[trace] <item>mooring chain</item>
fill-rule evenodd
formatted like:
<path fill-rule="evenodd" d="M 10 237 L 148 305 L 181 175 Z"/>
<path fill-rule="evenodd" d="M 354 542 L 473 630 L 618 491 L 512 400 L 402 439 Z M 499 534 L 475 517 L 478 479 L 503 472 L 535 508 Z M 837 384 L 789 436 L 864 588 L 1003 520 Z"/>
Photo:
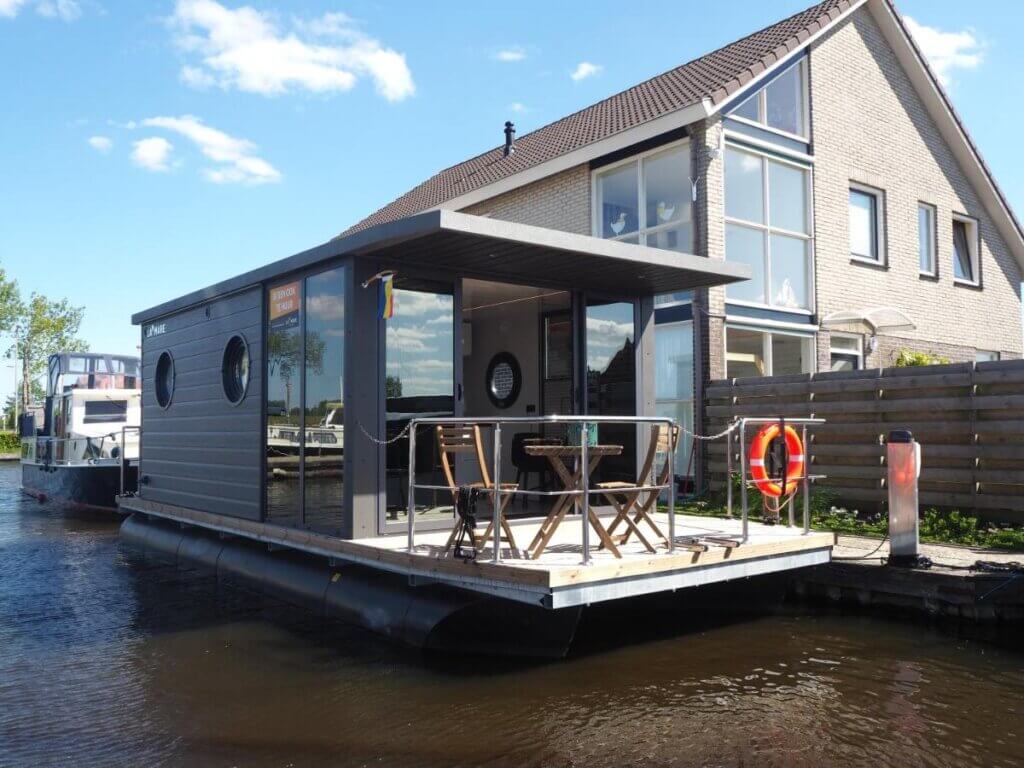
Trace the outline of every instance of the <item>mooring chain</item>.
<path fill-rule="evenodd" d="M 700 435 L 683 427 L 679 427 L 683 433 L 692 436 L 695 440 L 708 441 L 712 441 L 723 438 L 736 429 L 739 425 L 739 420 L 734 420 L 725 430 L 713 435 Z"/>
<path fill-rule="evenodd" d="M 390 439 L 380 439 L 370 434 L 361 421 L 357 419 L 357 424 L 364 435 L 372 442 L 378 445 L 389 445 L 397 442 L 407 435 L 413 422 L 410 420 L 400 432 Z"/>

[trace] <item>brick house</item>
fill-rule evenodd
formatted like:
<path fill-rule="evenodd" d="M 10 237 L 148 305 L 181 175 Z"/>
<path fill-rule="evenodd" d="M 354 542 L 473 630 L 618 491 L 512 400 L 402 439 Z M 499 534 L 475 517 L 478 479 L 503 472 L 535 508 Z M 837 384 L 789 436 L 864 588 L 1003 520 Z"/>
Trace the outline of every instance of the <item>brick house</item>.
<path fill-rule="evenodd" d="M 755 276 L 748 282 L 659 297 L 655 303 L 655 399 L 659 410 L 701 430 L 701 386 L 712 379 L 891 365 L 900 349 L 934 352 L 955 361 L 1022 357 L 1021 294 L 1024 233 L 963 125 L 890 0 L 826 0 L 787 19 L 519 138 L 510 149 L 500 146 L 439 173 L 349 229 L 347 234 L 423 211 L 443 208 L 581 234 L 615 239 L 747 264 Z M 690 460 L 683 447 L 680 467 Z"/>

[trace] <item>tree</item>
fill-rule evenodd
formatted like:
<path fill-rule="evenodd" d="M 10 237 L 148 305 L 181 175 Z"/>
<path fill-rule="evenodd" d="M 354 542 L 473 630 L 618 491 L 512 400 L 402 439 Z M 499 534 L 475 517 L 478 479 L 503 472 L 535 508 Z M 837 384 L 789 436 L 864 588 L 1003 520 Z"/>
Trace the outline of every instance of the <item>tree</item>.
<path fill-rule="evenodd" d="M 89 348 L 85 341 L 77 337 L 84 314 L 84 307 L 71 306 L 67 299 L 52 301 L 39 294 L 33 293 L 26 304 L 21 305 L 14 327 L 16 343 L 9 352 L 9 356 L 17 356 L 22 366 L 21 389 L 21 406 L 23 410 L 29 405 L 33 390 L 32 383 L 45 373 L 49 356 L 56 353 L 85 351 Z"/>

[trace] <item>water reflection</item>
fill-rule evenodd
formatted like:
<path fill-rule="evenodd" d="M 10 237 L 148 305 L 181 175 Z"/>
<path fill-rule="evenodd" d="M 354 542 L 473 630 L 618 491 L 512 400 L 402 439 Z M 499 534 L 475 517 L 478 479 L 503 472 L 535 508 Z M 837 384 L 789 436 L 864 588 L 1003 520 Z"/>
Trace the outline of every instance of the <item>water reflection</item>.
<path fill-rule="evenodd" d="M 830 614 L 809 616 L 793 609 L 766 616 L 735 614 L 734 609 L 767 601 L 763 587 L 722 594 L 715 600 L 645 604 L 636 609 L 655 618 L 644 622 L 609 609 L 588 618 L 578 652 L 559 663 L 501 663 L 478 659 L 425 657 L 397 649 L 370 635 L 216 581 L 212 576 L 140 557 L 118 545 L 115 523 L 104 518 L 76 518 L 19 496 L 16 467 L 0 470 L 0 765 L 310 765 L 467 766 L 786 765 L 1020 765 L 1024 656 L 912 624 Z"/>

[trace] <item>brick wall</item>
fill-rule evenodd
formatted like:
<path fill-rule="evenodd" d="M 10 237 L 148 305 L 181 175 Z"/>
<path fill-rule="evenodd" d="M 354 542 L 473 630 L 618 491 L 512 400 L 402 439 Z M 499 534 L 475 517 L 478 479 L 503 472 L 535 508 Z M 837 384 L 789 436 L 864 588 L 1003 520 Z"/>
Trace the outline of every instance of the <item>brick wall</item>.
<path fill-rule="evenodd" d="M 488 215 L 494 218 L 580 234 L 591 234 L 591 213 L 590 174 L 589 167 L 584 164 L 465 208 L 464 212 L 479 215 Z"/>
<path fill-rule="evenodd" d="M 943 354 L 956 361 L 974 359 L 974 348 L 1000 351 L 1005 358 L 1021 356 L 1020 269 L 867 9 L 862 9 L 812 47 L 810 62 L 813 130 L 817 305 L 819 317 L 836 310 L 888 305 L 902 309 L 918 327 L 900 334 L 900 339 L 880 338 L 878 352 L 868 358 L 868 365 L 887 366 L 897 345 Z M 848 194 L 850 180 L 882 189 L 885 194 L 885 228 L 887 244 L 887 268 L 852 263 L 849 255 Z M 953 285 L 952 213 L 966 213 L 980 220 L 982 289 Z M 917 209 L 919 200 L 937 206 L 938 279 L 919 276 Z M 827 339 L 820 339 L 819 348 L 827 351 Z"/>

